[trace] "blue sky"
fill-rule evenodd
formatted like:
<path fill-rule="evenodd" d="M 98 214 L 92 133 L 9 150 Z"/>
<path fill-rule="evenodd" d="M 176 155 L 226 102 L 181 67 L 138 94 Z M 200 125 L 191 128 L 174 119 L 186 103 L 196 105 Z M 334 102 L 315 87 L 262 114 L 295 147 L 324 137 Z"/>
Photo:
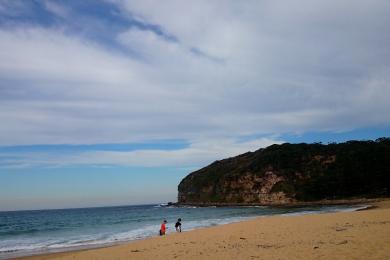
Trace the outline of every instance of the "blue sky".
<path fill-rule="evenodd" d="M 390 2 L 383 0 L 363 1 L 321 1 L 298 0 L 293 3 L 269 1 L 156 1 L 108 0 L 104 1 L 0 0 L 0 210 L 34 209 L 154 203 L 176 200 L 178 183 L 187 174 L 216 160 L 261 148 L 274 143 L 331 142 L 372 139 L 390 135 L 390 47 L 389 25 Z"/>

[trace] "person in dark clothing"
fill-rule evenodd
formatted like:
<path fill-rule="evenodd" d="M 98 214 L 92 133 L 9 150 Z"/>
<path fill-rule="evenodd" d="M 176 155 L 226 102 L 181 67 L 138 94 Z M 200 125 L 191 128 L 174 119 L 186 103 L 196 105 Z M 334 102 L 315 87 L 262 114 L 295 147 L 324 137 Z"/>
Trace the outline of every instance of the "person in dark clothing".
<path fill-rule="evenodd" d="M 175 227 L 177 232 L 181 232 L 181 218 L 179 218 L 175 225 Z"/>

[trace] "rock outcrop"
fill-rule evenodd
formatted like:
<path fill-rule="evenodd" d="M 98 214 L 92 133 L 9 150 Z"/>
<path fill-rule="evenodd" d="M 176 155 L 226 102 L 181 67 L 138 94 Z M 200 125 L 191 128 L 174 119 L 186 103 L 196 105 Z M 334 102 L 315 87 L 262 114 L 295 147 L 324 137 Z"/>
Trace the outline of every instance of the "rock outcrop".
<path fill-rule="evenodd" d="M 314 144 L 291 144 L 273 145 L 269 147 L 212 163 L 208 166 L 192 173 L 183 179 L 179 185 L 178 202 L 182 204 L 261 204 L 268 205 L 296 203 L 302 201 L 313 201 L 325 199 L 343 199 L 353 197 L 374 197 L 390 195 L 390 138 L 381 138 L 375 141 L 351 141 L 344 143 L 323 145 L 318 143 Z"/>

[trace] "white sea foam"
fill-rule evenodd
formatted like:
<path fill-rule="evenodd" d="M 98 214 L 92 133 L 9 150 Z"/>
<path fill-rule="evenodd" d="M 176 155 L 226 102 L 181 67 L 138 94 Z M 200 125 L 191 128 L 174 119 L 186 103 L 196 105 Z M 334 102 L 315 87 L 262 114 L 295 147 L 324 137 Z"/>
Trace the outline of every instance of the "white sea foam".
<path fill-rule="evenodd" d="M 70 238 L 67 240 L 55 240 L 51 239 L 39 242 L 31 240 L 9 240 L 2 243 L 0 250 L 0 259 L 8 254 L 10 254 L 23 251 L 27 253 L 32 253 L 38 251 L 54 251 L 57 249 L 69 249 L 88 246 L 100 246 L 146 238 L 158 235 L 159 225 L 148 225 L 141 228 L 107 235 L 98 235 L 80 236 L 76 238 Z M 193 230 L 198 228 L 207 227 L 231 223 L 246 220 L 252 218 L 246 217 L 236 217 L 234 218 L 219 218 L 196 221 L 187 221 L 183 227 L 183 231 Z M 167 234 L 176 232 L 173 227 L 167 226 Z"/>
<path fill-rule="evenodd" d="M 343 206 L 332 206 L 326 207 L 320 210 L 308 210 L 304 211 L 292 212 L 282 214 L 280 215 L 289 216 L 295 216 L 313 214 L 319 214 L 335 212 L 351 212 L 368 208 L 371 206 L 369 205 L 357 205 L 355 206 L 347 206 L 349 207 Z"/>
<path fill-rule="evenodd" d="M 367 209 L 373 206 L 370 205 L 357 205 L 357 206 L 349 208 L 344 208 L 337 211 L 345 212 L 349 212 L 361 210 Z"/>
<path fill-rule="evenodd" d="M 126 231 L 109 233 L 109 232 L 88 235 L 58 236 L 62 239 L 49 238 L 49 239 L 42 237 L 38 239 L 24 237 L 20 239 L 10 239 L 0 241 L 0 259 L 4 259 L 10 256 L 14 256 L 21 252 L 19 255 L 25 255 L 37 252 L 43 252 L 64 251 L 76 248 L 89 247 L 97 247 L 107 245 L 157 236 L 159 228 L 159 224 L 150 225 L 144 225 L 140 227 Z M 183 222 L 183 231 L 187 231 L 205 227 L 208 227 L 236 222 L 252 219 L 259 217 L 265 217 L 275 215 L 275 213 L 271 215 L 233 216 L 221 217 L 205 219 L 188 220 Z M 356 206 L 332 206 L 319 209 L 311 209 L 295 212 L 289 212 L 278 215 L 290 216 L 333 212 L 343 212 L 354 211 L 367 208 L 369 205 L 358 205 Z M 167 234 L 176 232 L 171 223 L 167 227 Z M 271 214 L 265 211 L 264 214 Z"/>

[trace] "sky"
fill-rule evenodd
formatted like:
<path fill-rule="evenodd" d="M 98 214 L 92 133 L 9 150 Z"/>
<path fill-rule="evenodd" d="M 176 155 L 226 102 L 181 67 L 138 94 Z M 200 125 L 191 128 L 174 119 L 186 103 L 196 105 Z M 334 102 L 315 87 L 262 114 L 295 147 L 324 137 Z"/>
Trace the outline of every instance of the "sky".
<path fill-rule="evenodd" d="M 278 143 L 321 142 L 325 143 L 373 139 L 390 135 L 390 0 L 296 0 L 279 1 L 269 0 L 165 1 L 101 0 L 0 0 L 0 211 L 9 210 L 83 207 L 155 203 L 176 201 L 178 183 L 189 173 L 218 160 Z"/>

